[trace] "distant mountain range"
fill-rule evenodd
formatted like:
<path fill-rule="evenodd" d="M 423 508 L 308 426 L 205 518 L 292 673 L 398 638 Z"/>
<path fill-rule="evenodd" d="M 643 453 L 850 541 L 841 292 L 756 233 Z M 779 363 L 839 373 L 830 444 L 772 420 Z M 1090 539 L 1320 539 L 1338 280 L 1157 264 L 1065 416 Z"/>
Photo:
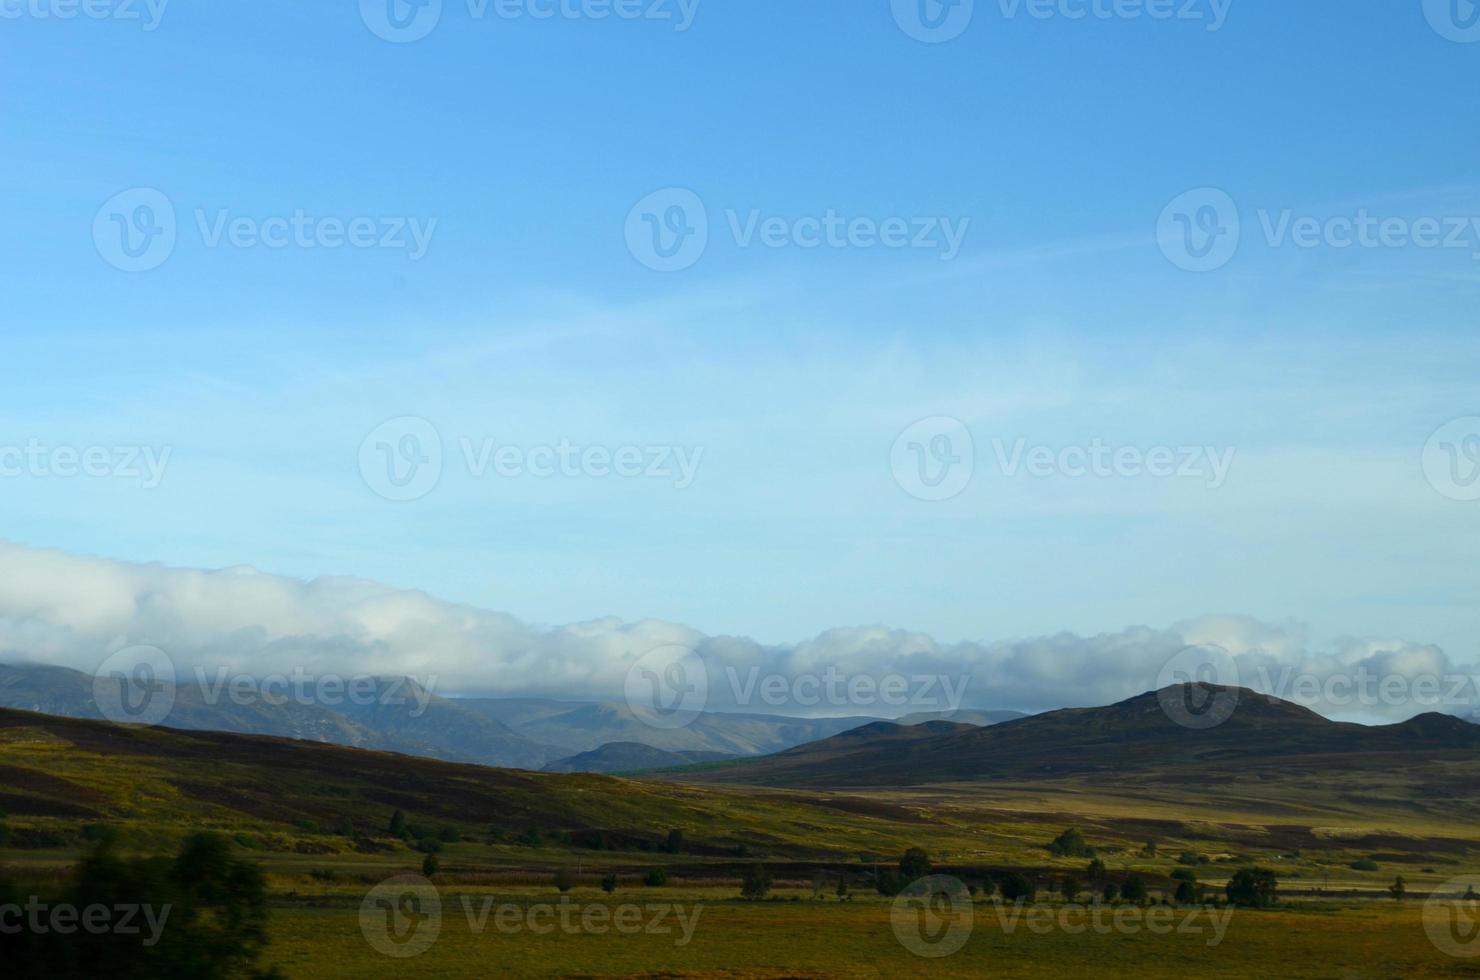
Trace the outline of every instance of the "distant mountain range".
<path fill-rule="evenodd" d="M 442 698 L 403 678 L 377 680 L 375 696 L 326 705 L 283 699 L 275 705 L 260 697 L 240 704 L 225 693 L 209 697 L 200 684 L 184 683 L 175 688 L 175 703 L 164 726 L 182 729 L 269 735 L 501 767 L 563 771 L 618 772 L 774 753 L 875 722 L 872 717 L 802 718 L 757 714 L 703 713 L 686 727 L 669 730 L 652 728 L 637 718 L 625 704 L 537 699 Z M 94 677 L 62 666 L 0 666 L 0 707 L 85 719 L 104 719 L 94 700 Z M 949 714 L 972 725 L 1022 716 L 1015 712 L 958 711 Z M 899 720 L 906 725 L 941 717 L 924 713 Z"/>
<path fill-rule="evenodd" d="M 1203 729 L 1183 727 L 1168 715 L 1157 692 L 1150 692 L 1109 706 L 1053 711 L 983 728 L 940 721 L 909 727 L 881 721 L 763 758 L 739 760 L 673 775 L 686 781 L 792 787 L 846 788 L 900 786 L 998 779 L 1023 780 L 1078 775 L 1108 778 L 1139 771 L 1207 773 L 1220 768 L 1237 768 L 1244 773 L 1336 769 L 1347 772 L 1469 761 L 1480 748 L 1480 726 L 1449 715 L 1428 713 L 1399 724 L 1372 726 L 1333 722 L 1304 707 L 1249 690 L 1196 685 L 1195 700 L 1206 703 L 1216 696 L 1237 698 L 1231 715 L 1219 725 Z"/>

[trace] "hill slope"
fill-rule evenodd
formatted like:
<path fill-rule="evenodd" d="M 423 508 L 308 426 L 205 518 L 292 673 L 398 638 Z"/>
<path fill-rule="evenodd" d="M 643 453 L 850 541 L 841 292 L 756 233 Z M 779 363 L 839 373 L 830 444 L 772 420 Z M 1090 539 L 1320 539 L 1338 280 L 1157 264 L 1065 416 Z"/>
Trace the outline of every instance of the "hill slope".
<path fill-rule="evenodd" d="M 1468 758 L 1480 745 L 1480 727 L 1449 716 L 1428 714 L 1400 724 L 1374 727 L 1332 722 L 1303 707 L 1255 692 L 1204 687 L 1206 695 L 1236 694 L 1237 707 L 1224 723 L 1201 731 L 1181 726 L 1169 717 L 1154 691 L 1106 707 L 1059 710 L 983 728 L 934 723 L 913 730 L 879 723 L 765 758 L 683 774 L 685 780 L 776 786 L 902 786 L 998 778 L 1032 778 L 1179 767 L 1237 765 L 1249 771 L 1276 771 L 1294 759 L 1335 756 L 1349 769 L 1393 764 L 1393 756 L 1406 757 L 1408 764 L 1420 764 L 1446 755 Z"/>

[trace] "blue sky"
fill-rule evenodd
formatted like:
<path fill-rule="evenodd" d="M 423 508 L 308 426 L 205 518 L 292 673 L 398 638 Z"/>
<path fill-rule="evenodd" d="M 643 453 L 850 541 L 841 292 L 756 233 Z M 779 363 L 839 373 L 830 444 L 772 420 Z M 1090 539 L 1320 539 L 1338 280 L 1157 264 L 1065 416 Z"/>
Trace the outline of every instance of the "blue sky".
<path fill-rule="evenodd" d="M 426 38 L 393 44 L 372 34 L 357 3 L 169 3 L 154 29 L 124 17 L 57 19 L 55 1 L 10 3 L 0 36 L 0 156 L 5 162 L 2 444 L 170 449 L 158 487 L 123 474 L 81 479 L 30 470 L 0 479 L 5 539 L 109 557 L 207 567 L 247 564 L 290 575 L 356 574 L 555 624 L 597 616 L 655 617 L 780 643 L 834 626 L 884 624 L 957 640 L 1164 624 L 1210 611 L 1309 621 L 1319 634 L 1390 635 L 1480 653 L 1475 562 L 1480 503 L 1451 499 L 1424 477 L 1424 445 L 1442 424 L 1476 415 L 1480 273 L 1480 132 L 1469 119 L 1480 48 L 1435 30 L 1422 3 L 1233 2 L 1215 31 L 1211 2 L 1187 7 L 1201 19 L 1036 17 L 982 0 L 958 38 L 925 44 L 902 30 L 889 3 L 700 3 L 686 31 L 665 20 L 498 17 L 449 0 Z M 673 447 L 702 452 L 694 479 L 472 474 L 460 445 Z M 1004 475 L 992 444 L 1232 450 L 1227 479 Z M 730 224 L 834 215 L 876 223 L 946 220 L 965 231 L 959 249 L 740 245 Z M 203 227 L 242 218 L 252 227 L 298 214 L 432 229 L 424 256 L 403 248 L 212 246 Z M 361 469 L 361 445 L 386 419 L 425 418 L 445 450 L 439 482 L 417 500 L 387 501 Z M 957 419 L 974 440 L 975 467 L 951 500 L 918 500 L 890 461 L 895 439 L 918 419 Z M 1167 258 L 1157 222 L 1174 198 L 1201 187 L 1226 193 L 1241 227 L 1238 251 L 1212 271 L 1193 273 Z M 656 272 L 627 246 L 634 205 L 669 187 L 696 194 L 709 227 L 707 247 L 689 268 Z M 1459 247 L 1296 245 L 1269 232 L 1289 218 L 1438 221 Z M 133 217 L 137 187 L 163 194 L 176 214 L 174 247 L 156 268 L 131 273 L 111 265 L 94 223 Z"/>

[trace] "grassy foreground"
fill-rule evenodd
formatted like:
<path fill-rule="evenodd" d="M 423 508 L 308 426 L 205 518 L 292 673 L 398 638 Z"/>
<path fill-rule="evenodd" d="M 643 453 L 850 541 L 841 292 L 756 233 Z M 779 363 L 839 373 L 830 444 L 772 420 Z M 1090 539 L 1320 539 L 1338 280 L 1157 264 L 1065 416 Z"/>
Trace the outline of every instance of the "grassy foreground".
<path fill-rule="evenodd" d="M 499 903 L 559 902 L 555 894 L 471 894 L 454 888 L 445 890 L 440 930 L 431 947 L 418 955 L 394 960 L 371 950 L 360 929 L 357 897 L 325 898 L 323 906 L 275 910 L 270 961 L 294 978 L 496 976 L 878 977 L 923 974 L 945 977 L 1063 977 L 1068 976 L 1349 978 L 1476 977 L 1480 966 L 1442 954 L 1426 938 L 1417 904 L 1375 903 L 1340 906 L 1294 906 L 1272 911 L 1232 911 L 1221 941 L 1214 943 L 1211 931 L 1166 934 L 1032 932 L 1021 919 L 1012 929 L 990 904 L 977 904 L 970 934 L 961 950 L 940 958 L 919 958 L 900 942 L 893 927 L 890 902 L 873 896 L 846 903 L 829 900 L 746 902 L 680 888 L 645 890 L 609 898 L 594 890 L 578 889 L 568 897 L 580 910 L 595 905 L 682 903 L 696 925 L 687 944 L 675 924 L 670 933 L 599 934 L 555 928 L 548 934 L 497 931 L 489 918 L 478 933 L 466 910 L 478 911 L 487 897 Z"/>

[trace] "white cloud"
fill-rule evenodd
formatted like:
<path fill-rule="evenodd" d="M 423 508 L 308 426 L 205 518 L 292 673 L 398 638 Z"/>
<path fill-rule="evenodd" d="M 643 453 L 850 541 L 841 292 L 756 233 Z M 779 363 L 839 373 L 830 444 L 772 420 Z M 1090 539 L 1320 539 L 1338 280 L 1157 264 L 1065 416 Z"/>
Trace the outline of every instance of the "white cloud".
<path fill-rule="evenodd" d="M 307 582 L 239 567 L 211 571 L 122 562 L 0 543 L 0 661 L 56 664 L 91 672 L 115 649 L 144 643 L 166 650 L 181 672 L 198 667 L 259 675 L 283 672 L 435 676 L 438 693 L 621 699 L 628 666 L 648 651 L 670 645 L 698 648 L 709 677 L 708 707 L 785 714 L 895 714 L 946 707 L 945 687 L 922 688 L 924 678 L 943 677 L 964 686 L 964 705 L 1035 710 L 1110 703 L 1154 688 L 1164 663 L 1189 644 L 1218 644 L 1235 656 L 1244 685 L 1298 701 L 1333 716 L 1372 720 L 1403 718 L 1433 708 L 1462 714 L 1474 709 L 1480 668 L 1458 666 L 1437 646 L 1392 639 L 1342 639 L 1326 650 L 1310 650 L 1305 629 L 1297 623 L 1271 624 L 1238 615 L 1201 616 L 1161 630 L 1140 625 L 1087 637 L 1068 633 L 1010 640 L 941 644 L 922 633 L 876 627 L 832 629 L 796 644 L 762 645 L 746 638 L 705 636 L 680 624 L 607 618 L 548 628 L 532 626 L 512 616 L 355 578 L 322 577 Z M 848 697 L 844 702 L 794 699 L 797 678 L 832 676 L 845 685 L 851 678 L 904 678 L 908 703 Z M 783 678 L 780 699 L 746 695 L 733 679 Z M 1422 703 L 1418 678 L 1435 678 L 1443 704 Z M 1399 696 L 1383 695 L 1376 684 L 1389 679 Z M 1453 703 L 1455 684 L 1468 678 L 1460 703 Z"/>

